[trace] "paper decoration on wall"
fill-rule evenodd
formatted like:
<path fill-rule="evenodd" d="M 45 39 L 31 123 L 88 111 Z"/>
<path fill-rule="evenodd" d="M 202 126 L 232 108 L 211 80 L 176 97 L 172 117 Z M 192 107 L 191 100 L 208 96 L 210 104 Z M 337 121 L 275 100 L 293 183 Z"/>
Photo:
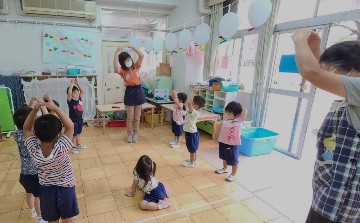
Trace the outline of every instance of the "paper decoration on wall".
<path fill-rule="evenodd" d="M 192 40 L 192 36 L 191 32 L 187 29 L 184 29 L 180 32 L 179 37 L 179 47 L 183 49 L 187 49 L 189 47 Z"/>
<path fill-rule="evenodd" d="M 269 17 L 271 13 L 272 8 L 272 4 L 270 0 L 254 0 L 250 5 L 249 7 L 248 16 L 249 21 L 252 27 L 258 27 L 264 24 Z"/>
<path fill-rule="evenodd" d="M 168 51 L 171 52 L 175 50 L 177 46 L 177 36 L 173 33 L 168 33 L 165 38 L 165 46 Z"/>
<path fill-rule="evenodd" d="M 230 12 L 229 12 L 223 16 L 220 22 L 219 27 L 219 34 L 224 38 L 230 38 L 237 32 L 239 24 L 239 19 L 236 13 Z"/>
<path fill-rule="evenodd" d="M 145 42 L 145 46 L 146 52 L 150 53 L 153 49 L 153 41 L 152 37 L 148 36 L 147 38 L 146 36 Z"/>
<path fill-rule="evenodd" d="M 194 40 L 197 44 L 202 45 L 206 44 L 210 38 L 211 29 L 210 28 L 206 23 L 200 23 L 196 28 L 194 35 Z"/>
<path fill-rule="evenodd" d="M 77 31 L 63 28 L 44 27 L 42 36 L 43 40 L 43 63 L 51 63 L 62 64 L 75 65 L 94 66 L 95 62 L 95 57 L 94 34 L 90 32 Z"/>
<path fill-rule="evenodd" d="M 224 55 L 222 56 L 221 61 L 221 68 L 226 69 L 228 68 L 228 54 L 227 56 L 228 52 L 228 45 L 226 48 L 226 51 Z"/>
<path fill-rule="evenodd" d="M 164 42 L 162 38 L 158 37 L 155 37 L 153 43 L 154 52 L 157 54 L 158 53 L 162 51 L 164 43 L 163 45 L 163 41 Z"/>
<path fill-rule="evenodd" d="M 296 63 L 295 56 L 294 54 L 290 55 L 282 55 L 281 58 L 279 68 L 279 72 L 290 73 L 299 73 Z"/>
<path fill-rule="evenodd" d="M 198 64 L 203 64 L 204 60 L 205 51 L 200 50 L 200 46 L 197 46 L 195 43 L 195 41 L 191 41 L 190 45 L 185 51 L 185 56 L 190 57 L 196 57 Z"/>

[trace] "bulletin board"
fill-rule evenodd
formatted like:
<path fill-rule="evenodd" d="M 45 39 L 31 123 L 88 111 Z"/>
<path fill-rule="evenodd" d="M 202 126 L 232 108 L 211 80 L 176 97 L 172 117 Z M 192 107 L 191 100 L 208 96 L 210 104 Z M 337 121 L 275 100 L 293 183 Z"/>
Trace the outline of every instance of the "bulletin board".
<path fill-rule="evenodd" d="M 42 35 L 43 45 L 43 62 L 48 63 L 65 64 L 72 65 L 95 66 L 95 45 L 94 34 L 90 32 L 78 31 L 62 28 L 44 27 Z"/>
<path fill-rule="evenodd" d="M 11 89 L 6 87 L 0 87 L 0 124 L 2 128 L 2 132 L 6 133 L 10 132 L 14 132 L 16 129 L 15 124 L 13 120 L 14 109 L 12 101 L 11 93 Z"/>

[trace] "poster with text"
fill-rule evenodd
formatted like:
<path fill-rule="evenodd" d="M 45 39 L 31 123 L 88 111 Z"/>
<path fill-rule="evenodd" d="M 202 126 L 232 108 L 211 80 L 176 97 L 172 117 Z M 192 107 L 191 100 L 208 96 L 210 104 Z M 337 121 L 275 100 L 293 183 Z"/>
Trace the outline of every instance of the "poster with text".
<path fill-rule="evenodd" d="M 94 66 L 95 62 L 94 54 L 95 50 L 94 38 L 94 34 L 90 32 L 77 31 L 69 29 L 60 28 L 44 27 L 42 36 L 43 40 L 43 63 L 52 63 L 73 65 Z"/>

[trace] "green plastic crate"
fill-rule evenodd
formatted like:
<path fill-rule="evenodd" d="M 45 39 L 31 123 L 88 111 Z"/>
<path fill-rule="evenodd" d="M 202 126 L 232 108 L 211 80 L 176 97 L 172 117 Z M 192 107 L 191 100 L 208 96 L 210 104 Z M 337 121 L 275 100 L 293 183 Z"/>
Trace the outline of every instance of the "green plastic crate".
<path fill-rule="evenodd" d="M 198 122 L 197 125 L 198 129 L 200 129 L 210 134 L 213 134 L 213 123 L 205 121 L 201 122 Z"/>

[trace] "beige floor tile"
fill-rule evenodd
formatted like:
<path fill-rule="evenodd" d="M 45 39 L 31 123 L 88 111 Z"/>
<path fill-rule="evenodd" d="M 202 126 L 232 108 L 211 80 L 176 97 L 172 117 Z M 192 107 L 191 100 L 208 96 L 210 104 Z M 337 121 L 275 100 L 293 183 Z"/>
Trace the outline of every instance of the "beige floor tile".
<path fill-rule="evenodd" d="M 77 199 L 79 211 L 79 215 L 76 216 L 76 219 L 80 219 L 85 218 L 87 217 L 87 213 L 86 208 L 85 198 L 83 197 L 84 198 L 79 198 Z"/>
<path fill-rule="evenodd" d="M 86 207 L 87 216 L 90 216 L 98 214 L 117 210 L 117 206 L 114 198 L 111 192 L 108 193 L 95 195 L 93 196 L 85 197 L 85 201 Z"/>
<path fill-rule="evenodd" d="M 230 221 L 233 222 L 258 223 L 262 222 L 260 219 L 242 204 L 240 203 L 234 203 L 236 204 L 232 204 L 217 208 L 216 209 L 219 213 Z"/>
<path fill-rule="evenodd" d="M 20 210 L 18 210 L 16 211 L 8 212 L 4 213 L 0 213 L 0 223 L 16 223 L 18 220 L 20 214 Z"/>
<path fill-rule="evenodd" d="M 129 197 L 125 196 L 125 193 L 131 190 L 129 189 L 131 188 L 122 188 L 124 189 L 120 189 L 113 192 L 114 197 L 116 201 L 118 208 L 121 209 L 128 207 L 134 206 L 138 207 L 139 204 L 142 199 L 143 201 L 144 195 L 144 193 L 143 192 L 138 190 L 135 194 L 135 196 L 133 197 Z"/>
<path fill-rule="evenodd" d="M 19 180 L 19 178 L 21 170 L 19 169 L 12 169 L 8 171 L 6 176 L 4 180 L 5 182 L 8 181 L 14 181 Z"/>
<path fill-rule="evenodd" d="M 152 145 L 147 142 L 137 142 L 139 143 L 134 143 L 130 145 L 134 148 L 134 149 L 140 153 L 140 151 L 147 150 L 149 150 L 154 149 L 150 146 Z"/>
<path fill-rule="evenodd" d="M 92 158 L 82 159 L 78 161 L 80 166 L 80 169 L 86 169 L 91 168 L 102 167 L 101 161 L 100 161 L 99 157 L 94 157 Z"/>
<path fill-rule="evenodd" d="M 98 167 L 96 168 L 82 169 L 81 172 L 81 177 L 82 181 L 97 179 L 98 179 L 106 177 L 105 172 L 102 167 Z"/>
<path fill-rule="evenodd" d="M 97 151 L 100 157 L 102 156 L 117 155 L 117 151 L 113 148 L 112 147 L 108 148 L 104 148 L 100 149 L 98 147 Z"/>
<path fill-rule="evenodd" d="M 193 223 L 194 221 L 189 217 L 182 217 L 184 218 L 180 218 L 169 221 L 166 222 L 168 223 Z M 157 220 L 159 221 L 160 223 L 161 218 Z"/>
<path fill-rule="evenodd" d="M 116 223 L 114 222 L 120 223 L 122 220 L 120 212 L 116 210 L 116 211 L 107 212 L 91 216 L 88 218 L 88 222 L 91 223 Z"/>
<path fill-rule="evenodd" d="M 79 170 L 80 168 L 80 163 L 79 159 L 75 159 L 77 160 L 71 160 L 71 163 L 73 170 Z"/>
<path fill-rule="evenodd" d="M 91 196 L 99 194 L 103 194 L 109 192 L 111 192 L 110 186 L 106 178 L 102 178 L 98 179 L 85 181 L 82 182 L 83 184 L 84 193 L 85 197 Z"/>
<path fill-rule="evenodd" d="M 116 176 L 110 177 L 108 177 L 108 181 L 111 189 L 113 192 L 113 190 L 117 190 L 127 188 L 131 188 L 132 183 L 133 181 L 133 177 L 129 174 L 125 174 L 123 175 Z"/>
<path fill-rule="evenodd" d="M 120 211 L 121 215 L 125 222 L 132 222 L 146 219 L 154 217 L 154 211 L 146 211 L 142 210 L 137 206 L 131 206 L 129 207 L 128 207 L 120 209 Z M 155 221 L 157 222 L 156 219 Z"/>
<path fill-rule="evenodd" d="M 286 218 L 285 217 L 281 217 L 281 218 L 276 219 L 269 222 L 270 223 L 293 223 L 293 222 Z"/>
<path fill-rule="evenodd" d="M 194 192 L 195 190 L 188 182 L 181 178 L 175 178 L 177 179 L 173 179 L 166 181 L 163 182 L 170 190 L 171 191 L 173 196 L 175 196 L 187 193 Z"/>
<path fill-rule="evenodd" d="M 213 223 L 226 222 L 226 219 L 220 214 L 215 210 L 211 210 L 207 211 L 194 214 L 190 216 L 192 220 L 196 223 L 205 223 L 203 222 L 209 223 Z"/>
<path fill-rule="evenodd" d="M 135 151 L 133 152 L 129 152 L 120 154 L 120 156 L 123 162 L 126 163 L 124 162 L 137 161 L 140 157 L 141 155 L 137 152 Z"/>
<path fill-rule="evenodd" d="M 7 170 L 5 171 L 1 171 L 0 174 L 0 182 L 3 182 L 6 176 L 8 171 Z"/>
<path fill-rule="evenodd" d="M 121 175 L 128 174 L 128 172 L 124 164 L 122 163 L 120 164 L 108 165 L 103 167 L 103 168 L 105 172 L 107 177 L 117 176 Z"/>
<path fill-rule="evenodd" d="M 10 195 L 0 196 L 0 214 L 8 212 L 20 210 L 23 204 L 24 199 L 25 195 L 23 194 L 12 194 Z"/>
<path fill-rule="evenodd" d="M 157 168 L 156 173 L 156 179 L 158 179 L 160 181 L 171 180 L 169 179 L 179 178 L 180 176 L 171 166 L 165 167 L 159 167 L 157 162 L 156 162 L 158 170 Z"/>
<path fill-rule="evenodd" d="M 87 217 L 83 218 L 75 218 L 77 217 L 74 218 L 76 223 L 88 223 L 89 221 Z"/>
<path fill-rule="evenodd" d="M 137 161 L 124 162 L 124 164 L 126 168 L 131 176 L 133 175 L 133 171 L 138 161 L 136 160 Z"/>
<path fill-rule="evenodd" d="M 79 159 L 81 160 L 82 159 L 94 158 L 98 157 L 98 154 L 96 149 L 92 149 L 90 150 L 86 149 L 86 150 L 79 151 L 81 152 L 77 155 L 73 155 L 75 156 Z"/>
<path fill-rule="evenodd" d="M 203 199 L 204 200 L 199 200 L 194 202 L 188 203 L 183 205 L 182 207 L 187 210 L 187 211 L 190 215 L 206 211 L 212 210 L 214 209 L 207 201 Z"/>
<path fill-rule="evenodd" d="M 107 137 L 106 140 L 98 142 L 96 142 L 94 143 L 96 148 L 97 149 L 101 149 L 112 148 L 113 146 L 113 145 L 109 139 Z"/>
<path fill-rule="evenodd" d="M 171 197 L 176 200 L 179 205 L 184 206 L 187 204 L 202 200 L 204 200 L 204 199 L 198 192 L 194 191 L 194 192 L 187 193 Z"/>
<path fill-rule="evenodd" d="M 200 190 L 206 188 L 216 186 L 216 183 L 209 178 L 205 176 L 205 175 L 201 173 L 201 174 L 192 175 L 184 177 L 184 179 L 192 185 L 196 190 Z"/>
<path fill-rule="evenodd" d="M 18 155 L 15 156 L 17 157 L 16 160 L 13 161 L 10 169 L 12 170 L 15 169 L 20 169 L 21 167 L 21 162 L 19 158 L 18 156 L 17 158 Z"/>
<path fill-rule="evenodd" d="M 13 181 L 3 182 L 0 188 L 0 196 L 15 194 L 20 193 L 25 193 L 25 191 L 23 187 L 19 182 L 20 181 L 17 180 Z"/>
<path fill-rule="evenodd" d="M 136 152 L 136 150 L 131 146 L 132 145 L 128 143 L 128 144 L 123 145 L 114 147 L 116 150 L 118 154 L 128 153 L 129 152 Z"/>
<path fill-rule="evenodd" d="M 122 163 L 122 161 L 119 155 L 115 154 L 111 154 L 113 155 L 105 156 L 101 156 L 100 159 L 103 166 L 111 165 L 115 164 Z"/>
<path fill-rule="evenodd" d="M 258 218 L 265 222 L 269 221 L 282 217 L 282 215 L 277 211 L 261 200 L 255 197 L 250 199 L 242 201 L 242 204 L 246 206 L 250 211 L 257 215 Z"/>
<path fill-rule="evenodd" d="M 84 193 L 83 183 L 81 182 L 77 182 L 75 186 L 76 194 L 77 198 L 83 198 L 85 196 Z"/>

